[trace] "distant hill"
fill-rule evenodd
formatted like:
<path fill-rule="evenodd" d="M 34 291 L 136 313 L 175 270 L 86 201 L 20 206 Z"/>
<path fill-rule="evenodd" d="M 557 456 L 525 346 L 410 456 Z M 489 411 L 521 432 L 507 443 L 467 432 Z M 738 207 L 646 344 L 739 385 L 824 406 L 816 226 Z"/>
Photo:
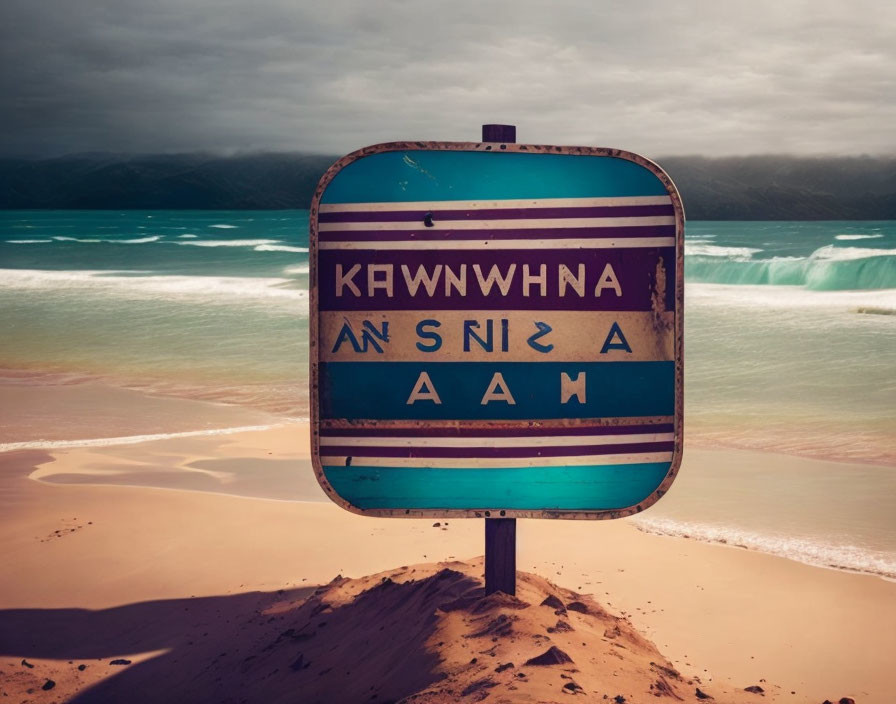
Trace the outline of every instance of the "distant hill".
<path fill-rule="evenodd" d="M 896 157 L 828 157 L 802 158 L 782 156 L 756 156 L 719 158 L 691 157 L 670 157 L 658 160 L 675 182 L 682 196 L 689 220 L 863 220 L 896 219 Z"/>
<path fill-rule="evenodd" d="M 273 209 L 306 208 L 321 174 L 338 157 L 295 153 L 275 153 L 225 157 L 196 154 L 172 155 L 129 155 L 85 154 L 38 160 L 0 159 L 0 209 Z M 714 158 L 698 157 L 671 157 L 658 159 L 676 183 L 683 197 L 688 217 L 693 220 L 896 219 L 896 157 L 831 157 L 803 158 L 780 156 Z"/>
<path fill-rule="evenodd" d="M 245 156 L 223 157 L 196 154 L 128 156 L 86 154 L 42 160 L 0 159 L 0 209 L 278 209 L 307 208 L 319 178 L 337 157 L 301 154 L 260 154 Z"/>

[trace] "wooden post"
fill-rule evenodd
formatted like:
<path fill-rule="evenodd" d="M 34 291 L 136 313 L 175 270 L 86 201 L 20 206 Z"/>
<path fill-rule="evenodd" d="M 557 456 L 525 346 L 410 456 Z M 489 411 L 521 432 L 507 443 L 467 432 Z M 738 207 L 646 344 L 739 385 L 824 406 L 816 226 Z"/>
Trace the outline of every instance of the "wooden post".
<path fill-rule="evenodd" d="M 516 593 L 516 519 L 508 518 L 485 518 L 485 591 L 486 595 L 499 591 L 512 595 Z M 482 142 L 516 143 L 516 129 L 514 125 L 488 124 L 482 126 Z"/>
<path fill-rule="evenodd" d="M 516 584 L 516 519 L 508 518 L 485 518 L 485 589 L 486 595 L 499 591 L 515 596 Z"/>

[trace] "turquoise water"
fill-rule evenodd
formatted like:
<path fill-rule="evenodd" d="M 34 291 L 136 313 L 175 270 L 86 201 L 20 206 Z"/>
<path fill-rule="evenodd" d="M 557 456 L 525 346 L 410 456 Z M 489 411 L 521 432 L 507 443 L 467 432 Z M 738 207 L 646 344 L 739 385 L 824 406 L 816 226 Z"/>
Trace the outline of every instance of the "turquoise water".
<path fill-rule="evenodd" d="M 192 398 L 213 399 L 293 417 L 308 415 L 307 359 L 308 211 L 11 212 L 0 213 L 0 308 L 6 333 L 0 339 L 0 364 L 7 378 L 99 379 L 121 386 Z M 689 222 L 686 241 L 686 397 L 688 441 L 709 446 L 726 445 L 895 464 L 896 452 L 896 222 Z"/>
<path fill-rule="evenodd" d="M 252 426 L 262 418 L 282 419 L 308 416 L 308 211 L 195 211 L 113 212 L 7 211 L 0 214 L 0 390 L 61 386 L 76 389 L 95 383 L 187 399 L 203 399 L 228 404 L 237 419 L 242 408 Z M 862 475 L 864 483 L 896 471 L 896 221 L 879 222 L 693 222 L 686 225 L 685 448 L 744 448 L 863 463 L 874 469 Z M 891 550 L 896 575 L 896 542 L 891 511 L 871 510 L 857 500 L 848 510 L 856 521 L 876 520 L 860 534 L 891 535 L 874 549 Z M 114 430 L 74 413 L 70 424 L 54 428 L 54 437 L 73 441 L 115 435 Z M 0 447 L 46 437 L 8 414 L 0 438 Z M 193 431 L 203 425 L 186 426 L 189 416 L 153 411 L 152 433 Z M 790 475 L 768 491 L 795 491 L 801 485 Z M 139 411 L 130 431 L 140 432 Z"/>
<path fill-rule="evenodd" d="M 116 385 L 247 405 L 290 416 L 307 414 L 307 212 L 61 212 L 7 212 L 0 215 L 0 304 L 4 327 L 15 332 L 0 338 L 0 366 L 21 379 L 22 373 L 108 380 Z"/>

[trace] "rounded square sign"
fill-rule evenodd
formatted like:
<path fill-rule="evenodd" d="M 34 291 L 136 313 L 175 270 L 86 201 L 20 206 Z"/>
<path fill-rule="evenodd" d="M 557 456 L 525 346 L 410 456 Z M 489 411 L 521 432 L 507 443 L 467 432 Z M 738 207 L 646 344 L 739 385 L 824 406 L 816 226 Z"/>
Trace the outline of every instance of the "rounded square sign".
<path fill-rule="evenodd" d="M 331 499 L 350 511 L 374 516 L 615 518 L 645 509 L 666 492 L 679 466 L 682 448 L 683 207 L 673 183 L 656 164 L 632 153 L 608 149 L 487 143 L 414 143 L 379 144 L 344 157 L 324 174 L 313 199 L 310 224 L 312 457 L 316 477 Z"/>

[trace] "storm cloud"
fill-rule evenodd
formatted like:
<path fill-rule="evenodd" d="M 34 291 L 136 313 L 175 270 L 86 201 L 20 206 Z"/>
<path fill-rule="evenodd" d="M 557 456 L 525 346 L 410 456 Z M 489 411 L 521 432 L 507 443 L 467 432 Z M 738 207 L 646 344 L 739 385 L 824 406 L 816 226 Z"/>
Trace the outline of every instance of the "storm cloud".
<path fill-rule="evenodd" d="M 254 3 L 229 0 L 3 0 L 0 7 L 0 154 L 45 156 L 82 151 L 147 152 L 294 150 L 334 153 L 394 139 L 475 140 L 482 122 L 516 123 L 520 141 L 614 146 L 652 155 L 687 154 L 721 155 L 781 152 L 797 154 L 892 154 L 896 149 L 896 5 L 890 2 L 639 2 L 613 3 L 504 1 L 491 3 L 386 0 L 365 2 L 260 0 Z"/>

